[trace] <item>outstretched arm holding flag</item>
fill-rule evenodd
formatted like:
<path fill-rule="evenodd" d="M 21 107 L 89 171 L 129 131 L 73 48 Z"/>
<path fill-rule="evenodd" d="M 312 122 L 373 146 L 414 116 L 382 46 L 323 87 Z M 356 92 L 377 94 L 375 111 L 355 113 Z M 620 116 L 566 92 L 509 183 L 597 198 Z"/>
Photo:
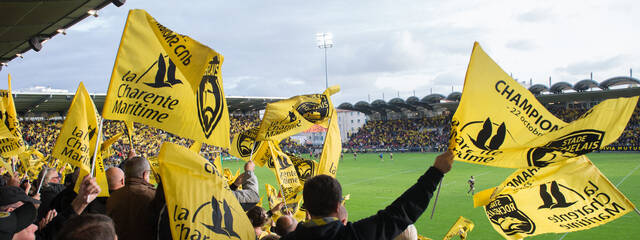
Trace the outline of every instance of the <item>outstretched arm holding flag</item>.
<path fill-rule="evenodd" d="M 406 229 L 408 225 L 415 223 L 426 209 L 436 187 L 444 175 L 451 170 L 453 161 L 453 154 L 449 151 L 437 157 L 433 166 L 423 175 L 419 178 L 417 182 L 407 190 L 390 205 L 373 216 L 351 223 L 344 225 L 338 220 L 338 209 L 341 204 L 342 190 L 338 181 L 334 178 L 327 175 L 319 175 L 307 181 L 303 189 L 304 206 L 311 216 L 311 220 L 301 224 L 292 232 L 282 238 L 283 240 L 298 239 L 392 239 Z"/>

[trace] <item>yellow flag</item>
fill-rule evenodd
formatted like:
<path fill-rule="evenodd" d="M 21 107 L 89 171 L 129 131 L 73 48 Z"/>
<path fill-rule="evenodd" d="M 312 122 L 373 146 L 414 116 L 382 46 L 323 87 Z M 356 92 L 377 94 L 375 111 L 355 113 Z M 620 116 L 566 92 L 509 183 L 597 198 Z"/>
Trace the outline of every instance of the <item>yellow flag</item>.
<path fill-rule="evenodd" d="M 271 158 L 267 161 L 267 166 L 274 171 L 276 178 L 282 189 L 285 199 L 290 199 L 295 196 L 298 192 L 302 191 L 303 186 L 300 183 L 296 170 L 288 156 L 282 152 L 280 150 L 277 145 L 269 141 L 268 144 Z"/>
<path fill-rule="evenodd" d="M 150 175 L 150 179 L 149 183 L 155 186 L 156 184 L 157 186 L 157 181 L 159 173 L 159 166 L 158 157 L 156 156 L 152 156 L 147 158 L 146 158 L 149 163 L 153 174 Z"/>
<path fill-rule="evenodd" d="M 0 155 L 6 158 L 6 157 L 18 155 L 19 153 L 24 152 L 26 148 L 22 136 L 22 131 L 17 116 L 11 88 L 11 76 L 8 75 L 8 90 L 0 90 Z"/>
<path fill-rule="evenodd" d="M 134 127 L 133 122 L 129 121 L 124 121 L 125 126 L 127 135 L 127 139 L 128 139 L 130 145 L 133 145 L 133 136 L 135 136 Z"/>
<path fill-rule="evenodd" d="M 7 170 L 11 175 L 12 176 L 14 175 L 13 168 L 10 162 L 12 160 L 6 159 L 0 159 L 0 167 L 4 168 L 6 172 Z M 0 174 L 4 174 L 4 172 L 0 172 Z"/>
<path fill-rule="evenodd" d="M 232 177 L 233 177 L 230 169 L 228 168 L 224 168 L 222 174 L 223 178 L 227 181 L 228 185 L 232 184 L 233 182 L 231 181 Z M 215 166 L 214 167 L 215 169 Z"/>
<path fill-rule="evenodd" d="M 323 94 L 300 95 L 276 102 L 267 104 L 263 118 L 260 125 L 256 140 L 260 141 L 267 140 L 278 142 L 285 138 L 296 134 L 306 130 L 315 124 L 327 127 L 330 116 L 331 107 L 330 100 L 331 95 L 339 91 L 339 86 L 333 86 L 325 90 Z"/>
<path fill-rule="evenodd" d="M 159 128 L 180 136 L 225 148 L 229 148 L 229 119 L 227 105 L 222 86 L 221 65 L 224 59 L 222 55 L 206 46 L 187 36 L 176 33 L 159 23 L 143 10 L 136 9 L 130 11 L 125 26 L 104 105 L 103 116 L 107 119 L 132 121 Z"/>
<path fill-rule="evenodd" d="M 224 179 L 213 170 L 214 166 L 197 154 L 176 144 L 165 142 L 162 146 L 159 154 L 160 174 L 162 178 L 173 239 L 256 239 L 255 233 L 248 218 Z"/>
<path fill-rule="evenodd" d="M 421 240 L 432 240 L 432 239 L 418 234 L 418 238 L 416 239 Z"/>
<path fill-rule="evenodd" d="M 494 229 L 507 239 L 518 239 L 545 233 L 560 233 L 584 230 L 608 223 L 635 209 L 634 205 L 593 165 L 585 155 L 560 163 L 541 168 L 518 169 L 496 188 L 485 190 L 473 197 L 475 205 L 484 205 L 485 212 Z"/>
<path fill-rule="evenodd" d="M 300 221 L 304 219 L 304 217 L 301 218 L 303 219 L 296 218 L 296 214 L 300 211 L 303 199 L 303 195 L 301 191 L 294 195 L 286 197 L 285 199 L 285 203 L 284 210 L 293 213 L 295 219 Z M 300 217 L 299 213 L 297 216 Z M 306 213 L 304 216 L 306 217 Z"/>
<path fill-rule="evenodd" d="M 102 157 L 97 157 L 95 160 L 95 167 L 94 172 L 97 184 L 100 186 L 101 190 L 97 197 L 110 197 L 109 193 L 108 182 L 105 171 L 104 163 Z M 74 186 L 74 190 L 77 194 L 78 192 L 82 181 L 86 175 L 90 174 L 90 173 L 81 168 L 78 177 Z"/>
<path fill-rule="evenodd" d="M 200 154 L 200 150 L 202 149 L 202 142 L 196 141 L 195 140 L 189 148 L 191 151 L 197 152 L 195 153 Z"/>
<path fill-rule="evenodd" d="M 52 157 L 57 158 L 74 166 L 79 167 L 86 172 L 90 172 L 91 164 L 91 157 L 96 146 L 98 125 L 98 114 L 95 106 L 90 96 L 81 81 L 72 101 L 65 120 L 57 138 L 53 149 L 51 153 Z"/>
<path fill-rule="evenodd" d="M 276 205 L 282 202 L 282 198 L 278 196 L 278 191 L 274 187 L 269 184 L 265 184 L 265 188 L 267 196 L 268 203 L 269 209 L 273 209 Z M 279 211 L 275 212 L 272 212 L 273 214 L 271 218 L 273 222 L 276 222 L 278 218 L 282 217 L 282 213 Z"/>
<path fill-rule="evenodd" d="M 466 239 L 467 235 L 468 232 L 472 231 L 474 227 L 474 223 L 471 221 L 461 216 L 457 219 L 457 220 L 445 235 L 443 239 L 443 240 L 447 240 L 452 239 L 456 236 L 460 236 L 460 239 Z"/>
<path fill-rule="evenodd" d="M 222 154 L 219 152 L 218 151 L 214 159 L 213 163 L 215 167 L 217 172 L 220 173 L 220 171 L 222 168 Z"/>
<path fill-rule="evenodd" d="M 265 184 L 265 191 L 266 191 L 269 208 L 269 209 L 273 209 L 278 203 L 282 202 L 282 200 L 278 195 L 278 190 L 269 184 Z"/>
<path fill-rule="evenodd" d="M 108 151 L 111 149 L 111 145 L 112 145 L 124 134 L 121 132 L 117 134 L 108 139 L 100 144 L 100 154 L 103 158 L 107 158 L 110 157 L 112 152 Z"/>
<path fill-rule="evenodd" d="M 604 101 L 585 113 L 581 118 L 570 123 L 565 123 L 551 114 L 543 105 L 539 103 L 532 93 L 515 81 L 507 74 L 475 43 L 468 68 L 461 100 L 452 120 L 452 132 L 449 146 L 454 152 L 454 160 L 478 164 L 511 168 L 524 168 L 534 166 L 542 167 L 600 149 L 616 140 L 624 129 L 639 97 L 611 99 Z"/>
<path fill-rule="evenodd" d="M 331 176 L 336 178 L 337 169 L 340 158 L 340 155 L 342 151 L 342 143 L 338 123 L 337 112 L 332 108 L 331 121 L 327 130 L 322 153 L 320 161 L 318 167 L 318 174 L 323 174 Z"/>
<path fill-rule="evenodd" d="M 239 132 L 234 138 L 229 151 L 230 154 L 246 161 L 252 160 L 255 164 L 259 166 L 263 166 L 268 158 L 268 145 L 265 141 L 261 141 L 255 142 L 256 137 L 258 132 L 258 127 Z"/>
<path fill-rule="evenodd" d="M 26 151 L 22 152 L 18 154 L 18 159 L 21 164 L 20 168 L 18 169 L 20 173 L 26 174 L 29 180 L 37 179 L 38 175 L 42 169 L 45 163 L 43 156 L 39 151 L 34 148 L 30 148 Z"/>
<path fill-rule="evenodd" d="M 305 159 L 301 157 L 296 156 L 292 154 L 287 153 L 297 173 L 299 180 L 302 186 L 306 181 L 306 180 L 316 175 L 316 170 L 318 167 L 318 163 L 313 160 L 309 159 Z"/>
<path fill-rule="evenodd" d="M 240 169 L 239 167 L 236 171 L 236 172 L 231 178 L 231 180 L 229 184 L 232 184 L 240 175 Z"/>

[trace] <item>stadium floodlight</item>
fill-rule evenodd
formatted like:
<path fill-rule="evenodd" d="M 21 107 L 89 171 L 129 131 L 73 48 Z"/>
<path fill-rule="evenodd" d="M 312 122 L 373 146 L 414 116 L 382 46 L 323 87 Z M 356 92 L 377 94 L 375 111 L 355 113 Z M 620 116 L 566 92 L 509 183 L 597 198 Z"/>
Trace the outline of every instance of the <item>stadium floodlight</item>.
<path fill-rule="evenodd" d="M 329 32 L 325 33 L 316 33 L 316 40 L 318 48 L 324 49 L 325 70 L 325 83 L 327 89 L 328 87 L 328 69 L 327 52 L 327 48 L 332 48 L 334 44 L 333 39 L 333 34 Z"/>
<path fill-rule="evenodd" d="M 17 52 L 16 57 L 24 58 L 24 56 L 22 54 L 18 53 Z"/>
<path fill-rule="evenodd" d="M 90 16 L 98 17 L 98 15 L 97 10 L 92 9 L 92 10 L 87 11 L 87 14 L 92 15 Z"/>
<path fill-rule="evenodd" d="M 66 30 L 64 29 L 57 29 L 57 32 L 62 34 L 65 35 L 66 35 Z"/>

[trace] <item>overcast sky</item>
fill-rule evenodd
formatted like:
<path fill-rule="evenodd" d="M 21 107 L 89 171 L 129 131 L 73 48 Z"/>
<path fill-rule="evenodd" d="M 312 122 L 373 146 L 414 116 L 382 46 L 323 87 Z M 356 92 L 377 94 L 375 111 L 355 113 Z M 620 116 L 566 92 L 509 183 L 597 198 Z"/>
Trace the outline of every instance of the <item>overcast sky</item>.
<path fill-rule="evenodd" d="M 420 98 L 432 92 L 448 95 L 452 89 L 460 92 L 474 40 L 478 41 L 488 54 L 506 71 L 521 81 L 547 84 L 550 75 L 553 82 L 562 81 L 573 83 L 589 77 L 591 71 L 598 82 L 614 76 L 628 76 L 631 67 L 640 75 L 640 3 L 634 0 L 582 1 L 403 1 L 354 0 L 350 1 L 270 1 L 258 0 L 228 1 L 210 0 L 196 1 L 130 0 L 120 8 L 110 5 L 100 10 L 98 18 L 90 17 L 48 41 L 40 52 L 29 51 L 20 59 L 14 59 L 0 74 L 12 73 L 14 89 L 26 89 L 36 86 L 45 86 L 73 91 L 82 80 L 90 92 L 102 94 L 106 91 L 128 10 L 135 8 L 145 9 L 159 22 L 177 32 L 188 35 L 223 54 L 226 58 L 222 68 L 226 96 L 254 96 L 287 97 L 300 94 L 321 92 L 325 85 L 323 51 L 316 46 L 315 33 L 320 32 L 333 32 L 335 46 L 327 50 L 329 85 L 339 84 L 343 90 L 332 98 L 336 104 L 370 99 L 390 99 L 399 95 L 404 99 L 415 94 Z M 6 88 L 6 80 L 1 80 L 0 87 Z"/>

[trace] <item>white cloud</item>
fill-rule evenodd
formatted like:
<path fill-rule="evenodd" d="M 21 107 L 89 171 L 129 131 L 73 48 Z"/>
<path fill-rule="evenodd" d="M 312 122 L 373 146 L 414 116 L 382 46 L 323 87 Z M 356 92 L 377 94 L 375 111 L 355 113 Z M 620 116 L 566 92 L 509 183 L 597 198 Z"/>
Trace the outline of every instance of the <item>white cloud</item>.
<path fill-rule="evenodd" d="M 315 32 L 332 31 L 336 44 L 328 52 L 329 84 L 341 84 L 342 91 L 335 96 L 336 102 L 365 100 L 371 96 L 408 96 L 415 90 L 419 98 L 432 92 L 447 95 L 453 86 L 454 91 L 461 90 L 473 42 L 478 41 L 491 57 L 507 72 L 518 78 L 546 84 L 550 75 L 554 81 L 574 82 L 588 77 L 591 71 L 597 81 L 620 75 L 628 75 L 629 68 L 640 68 L 634 59 L 640 58 L 640 48 L 636 42 L 640 33 L 633 31 L 640 20 L 636 1 L 626 0 L 601 1 L 595 0 L 554 1 L 550 0 L 530 1 L 487 0 L 473 1 L 454 0 L 446 1 L 372 0 L 310 2 L 290 1 L 269 3 L 253 0 L 239 2 L 196 0 L 183 4 L 162 0 L 128 1 L 124 7 L 117 8 L 110 5 L 101 10 L 98 18 L 89 17 L 68 30 L 74 33 L 55 37 L 38 53 L 28 52 L 23 59 L 14 60 L 3 71 L 10 71 L 15 78 L 14 89 L 55 83 L 54 88 L 64 88 L 73 91 L 81 79 L 90 91 L 105 93 L 128 9 L 137 8 L 145 9 L 158 21 L 178 32 L 184 33 L 222 53 L 225 57 L 223 72 L 225 93 L 229 95 L 287 97 L 303 93 L 321 92 L 324 88 L 324 54 L 315 45 Z"/>

